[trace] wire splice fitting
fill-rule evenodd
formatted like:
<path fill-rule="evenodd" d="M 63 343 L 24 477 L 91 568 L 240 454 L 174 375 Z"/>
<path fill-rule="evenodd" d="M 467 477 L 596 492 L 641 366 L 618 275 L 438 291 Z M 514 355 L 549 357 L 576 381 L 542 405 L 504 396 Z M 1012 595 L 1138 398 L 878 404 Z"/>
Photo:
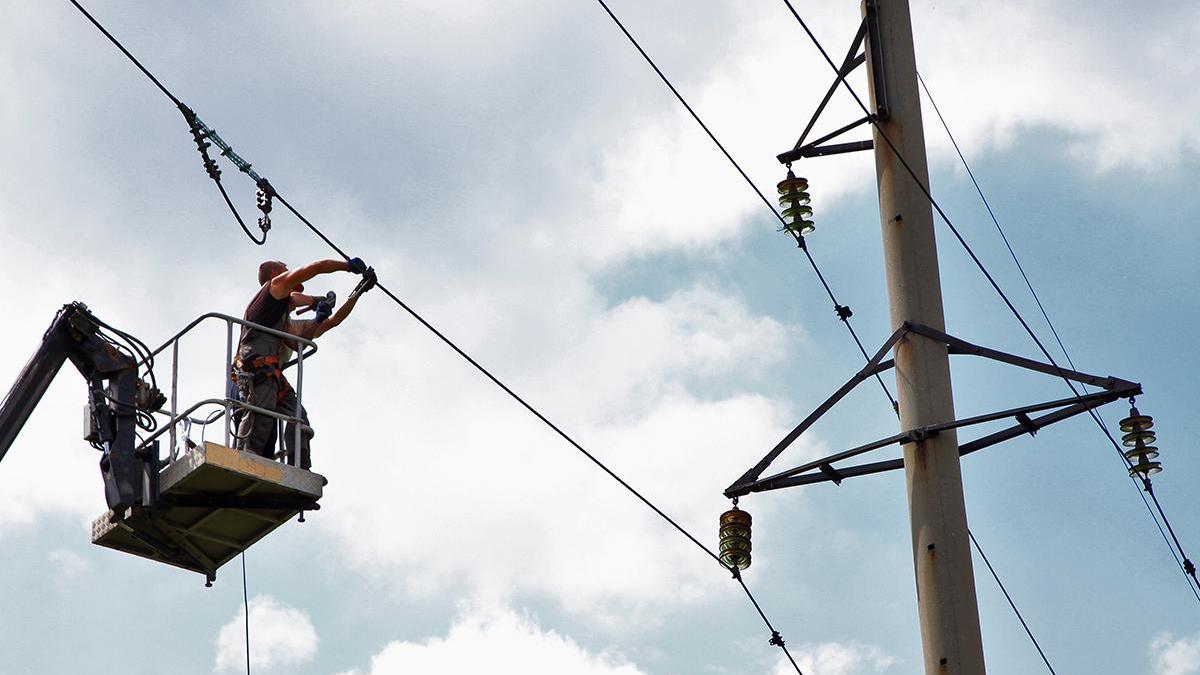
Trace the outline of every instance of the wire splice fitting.
<path fill-rule="evenodd" d="M 215 162 L 208 153 L 208 149 L 212 145 L 206 141 L 208 134 L 208 130 L 190 108 L 181 103 L 179 108 L 189 126 L 190 132 L 203 159 L 203 165 L 210 178 L 219 183 L 221 171 Z"/>

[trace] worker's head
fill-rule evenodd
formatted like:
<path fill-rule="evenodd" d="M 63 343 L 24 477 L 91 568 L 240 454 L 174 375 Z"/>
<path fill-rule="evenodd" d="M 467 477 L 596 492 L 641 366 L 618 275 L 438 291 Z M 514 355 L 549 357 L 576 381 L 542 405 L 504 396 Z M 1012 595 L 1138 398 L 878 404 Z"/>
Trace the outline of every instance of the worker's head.
<path fill-rule="evenodd" d="M 274 278 L 287 270 L 286 264 L 277 260 L 269 260 L 260 264 L 258 272 L 258 280 L 260 284 L 266 284 Z"/>

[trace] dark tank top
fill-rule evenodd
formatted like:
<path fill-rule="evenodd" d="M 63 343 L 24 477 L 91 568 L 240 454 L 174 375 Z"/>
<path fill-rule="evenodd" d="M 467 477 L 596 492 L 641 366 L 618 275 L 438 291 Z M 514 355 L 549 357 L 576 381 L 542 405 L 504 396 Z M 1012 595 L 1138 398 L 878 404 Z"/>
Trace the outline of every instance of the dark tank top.
<path fill-rule="evenodd" d="M 245 320 L 275 329 L 282 329 L 283 321 L 286 317 L 290 306 L 290 297 L 279 300 L 270 295 L 270 282 L 263 285 L 247 306 L 244 315 Z M 280 338 L 251 328 L 243 327 L 240 339 L 239 354 L 243 359 L 253 356 L 277 355 L 282 342 Z"/>

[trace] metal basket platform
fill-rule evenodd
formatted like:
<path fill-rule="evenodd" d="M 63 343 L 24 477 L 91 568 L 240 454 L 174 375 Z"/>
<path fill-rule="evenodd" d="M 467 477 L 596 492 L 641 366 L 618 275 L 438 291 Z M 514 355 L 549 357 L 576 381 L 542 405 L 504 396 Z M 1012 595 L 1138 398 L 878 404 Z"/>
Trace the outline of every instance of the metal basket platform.
<path fill-rule="evenodd" d="M 92 541 L 96 544 L 204 574 L 210 583 L 214 578 L 216 570 L 263 537 L 302 511 L 317 509 L 325 480 L 322 475 L 206 441 L 203 446 L 191 448 L 162 470 L 159 476 L 159 499 L 153 507 L 134 507 L 118 515 L 108 511 L 92 523 Z"/>

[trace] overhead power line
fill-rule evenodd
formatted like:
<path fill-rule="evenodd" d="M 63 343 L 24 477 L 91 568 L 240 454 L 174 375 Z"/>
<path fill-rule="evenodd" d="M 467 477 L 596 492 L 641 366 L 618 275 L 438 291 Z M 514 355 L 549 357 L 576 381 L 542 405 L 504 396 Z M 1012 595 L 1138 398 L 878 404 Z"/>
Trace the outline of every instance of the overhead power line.
<path fill-rule="evenodd" d="M 803 675 L 795 660 L 787 650 L 781 635 L 776 631 L 736 569 L 725 565 L 718 555 L 626 481 L 481 364 L 395 294 L 381 283 L 377 287 L 405 311 L 481 373 L 618 483 L 726 570 L 731 571 L 771 633 L 770 644 L 781 648 L 798 674 Z M 87 11 L 75 0 L 68 0 L 99 30 L 178 107 L 184 107 L 181 101 L 175 96 Z M 291 213 L 346 261 L 351 257 L 276 191 L 274 195 Z M 249 620 L 247 604 L 247 628 Z"/>
<path fill-rule="evenodd" d="M 1017 255 L 982 188 L 934 98 L 923 78 L 918 71 L 918 81 L 935 112 L 960 161 L 973 184 L 978 195 L 1046 323 L 1071 368 L 1075 369 L 1074 362 Z M 1144 485 L 1145 490 L 1139 488 L 1137 479 L 1130 475 L 1131 484 L 1148 510 L 1159 532 L 1179 567 L 1189 579 L 1188 584 L 1193 595 L 1200 601 L 1200 592 L 1196 590 L 1200 583 L 1196 578 L 1196 568 L 1186 556 L 1161 506 L 1148 483 Z M 1146 498 L 1146 493 L 1150 494 L 1159 513 L 1155 513 Z M 1100 421 L 1102 429 L 1107 429 L 1097 411 L 1091 410 L 1092 416 Z M 1084 383 L 1081 388 L 1087 393 L 1088 386 Z M 1162 522 L 1158 519 L 1161 513 Z"/>
<path fill-rule="evenodd" d="M 1034 645 L 1046 666 L 1052 675 L 1057 675 L 1046 655 L 1002 581 L 981 547 L 972 531 L 968 529 L 969 538 L 997 584 L 1011 608 L 1020 622 L 1027 635 Z"/>
<path fill-rule="evenodd" d="M 598 3 L 644 59 L 702 129 L 777 220 L 786 228 L 787 222 L 767 197 L 762 192 L 673 84 L 615 14 L 604 0 L 597 0 Z M 849 308 L 840 304 L 808 248 L 801 234 L 798 239 L 800 246 L 813 270 L 833 304 L 838 317 L 845 325 L 862 356 L 869 361 L 870 356 L 849 320 L 850 316 Z M 898 411 L 898 404 L 881 377 L 876 373 L 875 378 L 889 400 L 894 411 Z"/>
<path fill-rule="evenodd" d="M 992 275 L 924 183 L 918 176 L 900 150 L 871 114 L 866 104 L 843 77 L 841 82 L 860 108 L 871 119 L 871 124 L 951 232 L 977 268 L 1051 365 L 1056 369 L 1075 397 L 1080 398 L 1082 394 L 1068 378 L 1062 374 L 1060 366 L 1030 325 Z M 1186 555 L 1173 529 L 1165 518 L 1165 512 L 1154 493 L 1149 478 L 1142 478 L 1143 486 L 1161 515 L 1175 545 L 1183 559 L 1181 565 L 1190 590 L 1200 599 L 1200 595 L 1192 585 L 1200 586 L 1195 566 Z M 839 68 L 795 8 L 790 0 L 782 0 L 835 74 L 840 74 Z M 1132 467 L 1131 461 L 1125 456 L 1113 435 L 1094 410 L 1088 410 L 1090 415 L 1117 453 L 1127 469 Z"/>

